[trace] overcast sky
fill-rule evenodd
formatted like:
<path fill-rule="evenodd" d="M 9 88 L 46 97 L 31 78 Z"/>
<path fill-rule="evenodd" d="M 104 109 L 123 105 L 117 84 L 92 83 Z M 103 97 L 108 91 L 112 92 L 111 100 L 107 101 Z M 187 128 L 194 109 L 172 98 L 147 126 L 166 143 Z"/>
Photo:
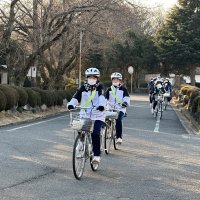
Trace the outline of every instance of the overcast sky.
<path fill-rule="evenodd" d="M 171 8 L 173 5 L 177 3 L 177 0 L 137 0 L 135 1 L 140 2 L 147 5 L 152 6 L 161 5 L 165 10 L 166 8 L 166 10 Z"/>
<path fill-rule="evenodd" d="M 178 0 L 129 0 L 135 2 L 140 2 L 149 6 L 154 6 L 152 7 L 160 5 L 161 6 L 166 10 L 170 9 L 175 3 L 177 3 Z M 1 3 L 6 2 L 11 2 L 11 0 L 0 0 L 0 6 L 1 4 Z"/>

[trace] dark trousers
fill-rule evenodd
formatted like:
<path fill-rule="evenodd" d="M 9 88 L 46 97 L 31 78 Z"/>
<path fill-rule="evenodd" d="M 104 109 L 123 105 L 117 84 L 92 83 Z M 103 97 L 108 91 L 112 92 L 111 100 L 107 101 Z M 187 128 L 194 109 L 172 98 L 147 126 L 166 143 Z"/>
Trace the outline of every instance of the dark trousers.
<path fill-rule="evenodd" d="M 94 125 L 93 131 L 92 134 L 92 138 L 93 150 L 94 156 L 100 156 L 100 137 L 101 129 L 104 124 L 105 123 L 99 120 L 95 120 Z"/>
<path fill-rule="evenodd" d="M 154 111 L 157 105 L 157 101 L 155 100 L 154 99 L 153 106 Z"/>
<path fill-rule="evenodd" d="M 153 94 L 151 93 L 149 93 L 149 100 L 151 104 L 153 101 Z"/>
<path fill-rule="evenodd" d="M 122 138 L 122 122 L 124 115 L 125 114 L 121 111 L 120 111 L 117 119 L 116 120 L 116 137 L 118 138 Z"/>

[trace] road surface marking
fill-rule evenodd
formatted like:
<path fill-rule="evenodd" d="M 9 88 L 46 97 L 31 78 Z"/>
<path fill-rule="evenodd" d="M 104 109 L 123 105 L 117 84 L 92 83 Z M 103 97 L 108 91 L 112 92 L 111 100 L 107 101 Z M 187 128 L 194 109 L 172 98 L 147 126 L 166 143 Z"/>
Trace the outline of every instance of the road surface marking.
<path fill-rule="evenodd" d="M 22 126 L 15 128 L 7 130 L 9 132 L 15 131 L 16 130 L 25 128 L 37 125 L 51 121 L 56 120 L 60 118 L 67 117 L 65 116 L 59 116 L 61 117 L 57 117 L 52 119 L 46 120 L 39 122 L 34 123 L 23 126 Z"/>

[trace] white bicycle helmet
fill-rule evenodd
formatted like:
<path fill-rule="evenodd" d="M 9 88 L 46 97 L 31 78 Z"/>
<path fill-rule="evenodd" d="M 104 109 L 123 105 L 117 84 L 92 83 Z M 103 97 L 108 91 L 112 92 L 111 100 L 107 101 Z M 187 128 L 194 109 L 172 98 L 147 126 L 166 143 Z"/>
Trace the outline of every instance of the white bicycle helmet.
<path fill-rule="evenodd" d="M 122 74 L 117 72 L 115 72 L 111 74 L 111 80 L 114 78 L 116 78 L 120 80 L 122 80 Z"/>
<path fill-rule="evenodd" d="M 100 77 L 100 71 L 96 68 L 88 68 L 85 72 L 85 76 L 87 77 L 92 76 Z"/>

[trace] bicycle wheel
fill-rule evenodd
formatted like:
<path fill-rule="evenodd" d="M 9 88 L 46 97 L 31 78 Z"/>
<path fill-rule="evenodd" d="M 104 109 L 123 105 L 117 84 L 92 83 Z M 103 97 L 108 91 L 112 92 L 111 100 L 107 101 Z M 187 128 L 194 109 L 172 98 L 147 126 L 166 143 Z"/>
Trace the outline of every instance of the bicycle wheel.
<path fill-rule="evenodd" d="M 86 140 L 84 136 L 80 134 L 78 134 L 75 140 L 73 150 L 73 156 L 72 160 L 73 168 L 73 172 L 76 179 L 80 180 L 82 176 L 84 171 L 86 158 L 85 153 L 85 142 Z"/>
<path fill-rule="evenodd" d="M 160 105 L 160 109 L 159 107 L 160 113 L 160 121 L 162 119 L 163 113 L 163 107 L 161 102 Z"/>
<path fill-rule="evenodd" d="M 165 96 L 164 103 L 164 108 L 166 111 L 167 107 L 167 103 L 168 105 L 167 98 Z"/>
<path fill-rule="evenodd" d="M 117 150 L 118 150 L 118 147 L 116 146 L 118 146 L 116 142 L 117 140 L 116 134 L 116 130 L 115 123 L 112 123 L 112 128 L 113 126 L 112 130 L 112 134 L 114 149 Z"/>
<path fill-rule="evenodd" d="M 155 110 L 154 115 L 153 113 L 155 119 L 156 117 L 157 119 L 158 113 L 158 105 L 157 103 Z"/>
<path fill-rule="evenodd" d="M 110 149 L 113 138 L 112 133 L 112 129 L 113 131 L 112 125 L 110 126 L 106 126 L 105 132 L 104 135 L 104 149 L 106 154 L 109 154 L 110 153 Z"/>

